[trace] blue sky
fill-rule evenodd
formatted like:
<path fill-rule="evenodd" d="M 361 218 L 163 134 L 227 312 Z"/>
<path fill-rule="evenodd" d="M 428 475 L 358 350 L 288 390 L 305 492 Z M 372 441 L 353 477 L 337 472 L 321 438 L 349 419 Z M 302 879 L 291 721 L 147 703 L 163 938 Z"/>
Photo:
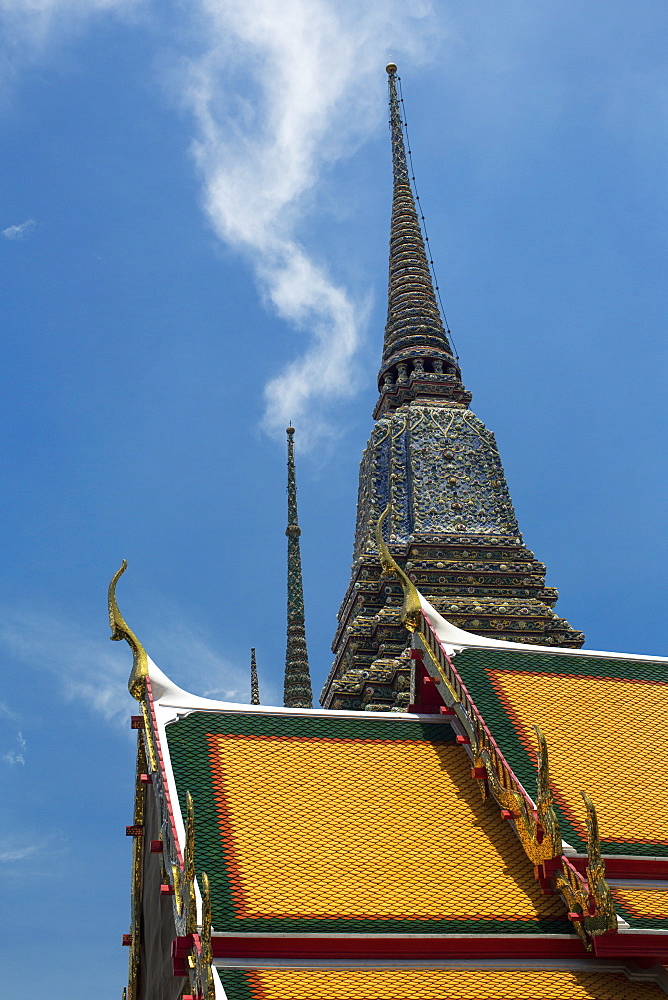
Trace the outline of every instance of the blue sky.
<path fill-rule="evenodd" d="M 400 67 L 415 167 L 441 290 L 475 411 L 495 432 L 525 539 L 561 592 L 558 611 L 586 634 L 589 648 L 668 654 L 664 590 L 666 547 L 666 140 L 665 3 L 653 2 L 425 2 L 293 0 L 195 0 L 187 4 L 130 0 L 0 0 L 0 131 L 0 270 L 3 289 L 3 536 L 0 749 L 5 811 L 0 824 L 0 867 L 6 899 L 2 914 L 5 982 L 17 982 L 30 963 L 32 991 L 59 1000 L 73 994 L 119 997 L 127 969 L 120 935 L 127 929 L 133 758 L 128 648 L 107 642 L 106 585 L 123 557 L 130 563 L 117 593 L 123 613 L 158 664 L 194 692 L 247 700 L 249 647 L 256 646 L 263 702 L 281 697 L 285 620 L 285 425 L 295 421 L 309 650 L 316 690 L 331 664 L 329 645 L 349 574 L 359 459 L 370 428 L 384 322 L 390 187 L 385 65 L 390 54 Z"/>

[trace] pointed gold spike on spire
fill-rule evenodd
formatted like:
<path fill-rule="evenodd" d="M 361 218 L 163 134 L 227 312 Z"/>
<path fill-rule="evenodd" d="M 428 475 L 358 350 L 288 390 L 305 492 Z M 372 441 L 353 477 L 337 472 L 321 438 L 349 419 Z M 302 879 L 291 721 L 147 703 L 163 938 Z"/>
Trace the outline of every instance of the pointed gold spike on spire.
<path fill-rule="evenodd" d="M 110 640 L 115 641 L 126 640 L 132 649 L 133 655 L 133 667 L 128 684 L 129 691 L 136 700 L 141 701 L 145 693 L 148 674 L 148 659 L 145 650 L 125 621 L 118 607 L 116 599 L 116 586 L 119 579 L 127 567 L 127 561 L 123 560 L 120 568 L 114 575 L 110 583 L 108 593 L 108 602 L 111 633 Z"/>

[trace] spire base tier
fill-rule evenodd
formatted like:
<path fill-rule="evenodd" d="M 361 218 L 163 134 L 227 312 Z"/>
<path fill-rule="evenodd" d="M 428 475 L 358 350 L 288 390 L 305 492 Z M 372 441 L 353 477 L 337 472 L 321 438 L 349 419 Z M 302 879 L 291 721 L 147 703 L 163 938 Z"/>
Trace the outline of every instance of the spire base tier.
<path fill-rule="evenodd" d="M 464 405 L 413 402 L 378 418 L 361 463 L 356 540 L 351 582 L 339 613 L 337 631 L 333 641 L 334 663 L 320 699 L 325 707 L 404 711 L 409 703 L 406 686 L 411 664 L 401 657 L 410 637 L 401 622 L 403 595 L 400 584 L 382 577 L 374 534 L 377 519 L 389 502 L 391 511 L 386 539 L 390 552 L 427 600 L 453 624 L 478 635 L 524 643 L 579 649 L 585 637 L 552 611 L 558 592 L 545 584 L 545 566 L 538 561 L 522 540 L 493 433 Z"/>

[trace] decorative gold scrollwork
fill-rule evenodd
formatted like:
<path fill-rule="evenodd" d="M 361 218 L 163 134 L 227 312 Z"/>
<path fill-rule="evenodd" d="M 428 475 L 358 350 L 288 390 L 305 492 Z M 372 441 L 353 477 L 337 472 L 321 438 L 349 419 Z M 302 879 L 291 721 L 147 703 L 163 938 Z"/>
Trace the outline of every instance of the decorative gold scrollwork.
<path fill-rule="evenodd" d="M 418 592 L 414 584 L 393 558 L 382 536 L 382 526 L 390 510 L 389 503 L 378 519 L 375 529 L 375 535 L 382 571 L 381 577 L 396 575 L 402 584 L 404 595 L 404 602 L 402 612 L 402 622 L 408 631 L 413 632 L 418 629 L 422 616 L 421 604 Z"/>
<path fill-rule="evenodd" d="M 215 1000 L 215 986 L 212 969 L 213 961 L 212 944 L 211 939 L 212 931 L 211 901 L 209 880 L 206 873 L 202 873 L 201 879 L 202 905 L 202 914 L 201 939 L 202 949 L 201 953 L 202 971 L 202 977 L 206 1000 Z"/>
<path fill-rule="evenodd" d="M 562 844 L 559 823 L 555 810 L 550 784 L 547 744 L 542 732 L 534 725 L 538 740 L 538 775 L 536 809 L 531 811 L 525 798 L 516 788 L 506 786 L 501 780 L 488 747 L 473 746 L 474 766 L 484 765 L 487 773 L 489 785 L 499 805 L 512 813 L 518 837 L 528 858 L 537 866 L 562 854 Z"/>
<path fill-rule="evenodd" d="M 586 823 L 588 832 L 586 880 L 579 878 L 576 872 L 565 866 L 556 874 L 556 884 L 574 917 L 573 922 L 588 950 L 591 950 L 591 937 L 613 932 L 617 930 L 617 916 L 613 898 L 605 877 L 605 864 L 601 855 L 600 835 L 596 810 L 591 798 L 585 793 L 581 793 L 586 809 Z"/>
<path fill-rule="evenodd" d="M 120 577 L 125 571 L 127 567 L 127 561 L 123 560 L 120 568 L 114 575 L 109 585 L 108 596 L 109 615 L 111 632 L 111 640 L 116 641 L 126 640 L 132 649 L 133 655 L 133 667 L 128 684 L 129 691 L 136 700 L 141 701 L 145 693 L 148 674 L 148 661 L 146 652 L 136 636 L 128 626 L 119 610 L 116 599 L 116 586 Z"/>
<path fill-rule="evenodd" d="M 197 910 L 195 890 L 195 867 L 194 850 L 195 844 L 194 811 L 192 796 L 188 790 L 186 798 L 187 808 L 186 838 L 184 848 L 184 888 L 183 895 L 187 905 L 186 920 L 186 934 L 195 933 L 197 926 Z"/>

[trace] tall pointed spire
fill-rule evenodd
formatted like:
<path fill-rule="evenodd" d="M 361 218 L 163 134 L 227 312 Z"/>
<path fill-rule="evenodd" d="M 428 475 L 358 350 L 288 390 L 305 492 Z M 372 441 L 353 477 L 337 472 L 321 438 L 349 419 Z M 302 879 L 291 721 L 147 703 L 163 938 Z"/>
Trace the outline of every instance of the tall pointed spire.
<path fill-rule="evenodd" d="M 286 663 L 284 685 L 284 706 L 289 707 L 312 708 L 312 692 L 305 633 L 305 619 L 300 546 L 299 539 L 301 531 L 298 525 L 297 500 L 293 438 L 295 431 L 293 427 L 288 427 L 286 431 L 288 440 L 288 525 L 286 529 L 288 540 L 288 579 Z"/>
<path fill-rule="evenodd" d="M 390 63 L 387 67 L 389 83 L 390 124 L 393 168 L 393 194 L 390 239 L 388 310 L 381 367 L 378 379 L 380 398 L 374 416 L 379 416 L 412 399 L 420 398 L 468 404 L 472 396 L 462 386 L 460 369 L 441 319 L 408 172 L 400 107 L 396 86 L 397 65 Z"/>
<path fill-rule="evenodd" d="M 260 705 L 259 686 L 256 661 L 255 648 L 251 648 L 250 678 L 251 680 L 251 694 L 250 705 Z"/>

